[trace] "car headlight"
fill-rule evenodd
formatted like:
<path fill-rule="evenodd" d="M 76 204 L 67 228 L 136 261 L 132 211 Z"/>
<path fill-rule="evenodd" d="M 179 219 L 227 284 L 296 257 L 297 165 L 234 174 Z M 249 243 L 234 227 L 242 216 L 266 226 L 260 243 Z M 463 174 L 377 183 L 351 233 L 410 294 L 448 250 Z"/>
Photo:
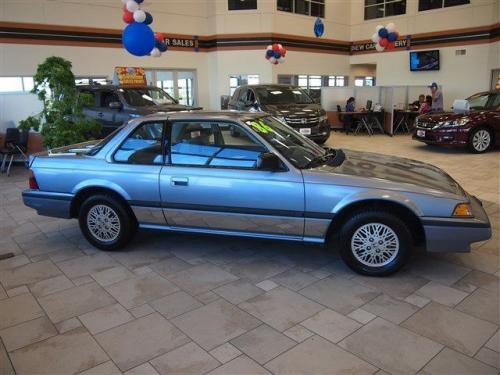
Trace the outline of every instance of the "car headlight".
<path fill-rule="evenodd" d="M 327 121 L 328 119 L 327 115 L 325 114 L 320 116 L 319 117 L 319 122 Z"/>
<path fill-rule="evenodd" d="M 465 117 L 457 120 L 444 121 L 439 123 L 438 124 L 435 128 L 439 128 L 454 127 L 463 126 L 469 123 L 470 119 Z"/>
<path fill-rule="evenodd" d="M 472 212 L 472 208 L 470 204 L 468 203 L 461 203 L 456 205 L 452 214 L 453 217 L 458 217 L 469 218 L 474 216 Z"/>

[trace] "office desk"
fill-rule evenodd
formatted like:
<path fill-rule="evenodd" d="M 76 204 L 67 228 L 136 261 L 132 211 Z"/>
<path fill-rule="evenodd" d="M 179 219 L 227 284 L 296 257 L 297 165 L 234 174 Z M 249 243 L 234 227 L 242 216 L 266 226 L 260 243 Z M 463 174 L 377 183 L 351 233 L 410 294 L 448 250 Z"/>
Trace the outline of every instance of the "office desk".
<path fill-rule="evenodd" d="M 409 134 L 411 128 L 413 128 L 413 123 L 416 117 L 420 114 L 418 111 L 408 110 L 394 110 L 394 122 L 395 126 L 394 127 L 393 134 L 397 133 L 400 128 Z"/>
<path fill-rule="evenodd" d="M 382 125 L 383 121 L 383 112 L 363 111 L 358 111 L 354 112 L 339 112 L 343 117 L 350 116 L 355 119 L 359 120 L 361 126 L 357 126 L 354 131 L 354 135 L 358 133 L 361 127 L 364 127 L 367 132 L 370 136 L 374 134 L 374 129 L 377 129 L 384 133 L 384 129 Z M 382 117 L 382 123 L 379 118 L 379 117 Z"/>

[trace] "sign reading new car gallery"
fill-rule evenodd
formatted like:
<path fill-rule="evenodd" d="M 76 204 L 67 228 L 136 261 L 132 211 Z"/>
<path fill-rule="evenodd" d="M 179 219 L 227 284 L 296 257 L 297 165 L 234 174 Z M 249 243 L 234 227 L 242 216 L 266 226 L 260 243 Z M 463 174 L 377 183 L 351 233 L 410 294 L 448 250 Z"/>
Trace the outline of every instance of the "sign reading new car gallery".
<path fill-rule="evenodd" d="M 375 51 L 375 43 L 371 42 L 352 44 L 350 49 L 352 54 L 353 53 L 367 51 Z M 401 39 L 394 42 L 395 46 L 395 49 L 404 48 L 406 48 L 410 46 L 410 44 L 409 39 Z"/>

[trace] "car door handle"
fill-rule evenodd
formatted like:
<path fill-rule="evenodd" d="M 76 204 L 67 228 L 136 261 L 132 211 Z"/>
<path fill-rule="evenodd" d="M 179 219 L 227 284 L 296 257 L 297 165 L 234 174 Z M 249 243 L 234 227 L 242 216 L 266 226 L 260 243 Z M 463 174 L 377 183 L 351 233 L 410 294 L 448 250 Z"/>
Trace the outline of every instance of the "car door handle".
<path fill-rule="evenodd" d="M 101 112 L 99 112 L 98 115 L 98 117 L 102 117 L 105 115 Z"/>
<path fill-rule="evenodd" d="M 188 186 L 188 181 L 190 180 L 186 177 L 172 177 L 171 180 L 171 185 L 174 186 Z"/>

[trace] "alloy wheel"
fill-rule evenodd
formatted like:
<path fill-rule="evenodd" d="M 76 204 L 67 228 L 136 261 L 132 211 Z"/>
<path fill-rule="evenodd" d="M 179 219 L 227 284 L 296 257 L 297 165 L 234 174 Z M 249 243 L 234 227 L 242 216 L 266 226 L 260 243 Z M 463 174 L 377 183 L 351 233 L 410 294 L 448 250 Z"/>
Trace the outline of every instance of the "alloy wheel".
<path fill-rule="evenodd" d="M 486 151 L 489 147 L 491 142 L 491 138 L 490 134 L 487 130 L 483 129 L 481 129 L 476 132 L 473 136 L 472 143 L 473 146 L 476 151 L 481 152 Z"/>
<path fill-rule="evenodd" d="M 394 231 L 387 225 L 380 223 L 368 223 L 358 228 L 354 233 L 351 240 L 351 247 L 354 257 L 361 263 L 370 267 L 382 267 L 391 263 L 398 256 L 400 244 L 398 237 Z"/>
<path fill-rule="evenodd" d="M 119 236 L 121 227 L 120 220 L 117 213 L 110 207 L 106 205 L 99 204 L 94 206 L 88 211 L 87 218 L 87 226 L 93 237 L 102 242 L 114 242 Z"/>

